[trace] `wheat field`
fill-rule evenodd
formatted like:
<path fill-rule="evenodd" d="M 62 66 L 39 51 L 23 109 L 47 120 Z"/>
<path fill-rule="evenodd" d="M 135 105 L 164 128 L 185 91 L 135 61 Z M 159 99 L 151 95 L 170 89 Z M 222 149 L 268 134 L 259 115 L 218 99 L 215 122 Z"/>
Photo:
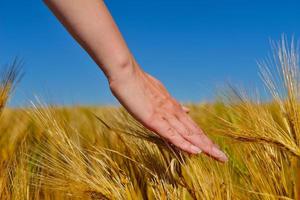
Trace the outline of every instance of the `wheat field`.
<path fill-rule="evenodd" d="M 288 44 L 284 38 L 279 42 L 274 44 L 274 56 L 259 63 L 261 76 L 269 95 L 267 100 L 259 97 L 260 93 L 251 94 L 230 86 L 212 103 L 190 104 L 190 115 L 219 146 L 225 151 L 229 158 L 228 163 L 222 164 L 203 154 L 192 156 L 182 152 L 168 144 L 154 133 L 147 130 L 130 116 L 123 108 L 109 107 L 63 107 L 52 105 L 46 105 L 38 101 L 26 108 L 10 108 L 5 106 L 20 78 L 21 74 L 18 61 L 14 61 L 11 65 L 1 72 L 0 93 L 0 199 L 121 199 L 160 199 L 164 200 L 182 199 L 186 200 L 195 199 L 215 200 L 232 199 L 270 200 L 274 199 L 300 199 L 300 109 L 299 100 L 300 90 L 299 55 L 293 41 Z"/>

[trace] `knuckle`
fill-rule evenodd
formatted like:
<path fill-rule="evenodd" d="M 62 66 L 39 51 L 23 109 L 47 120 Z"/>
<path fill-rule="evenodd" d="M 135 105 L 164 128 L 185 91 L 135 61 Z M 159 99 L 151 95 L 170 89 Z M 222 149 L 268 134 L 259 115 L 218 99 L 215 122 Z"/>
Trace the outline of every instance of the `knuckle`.
<path fill-rule="evenodd" d="M 174 105 L 171 101 L 167 101 L 164 103 L 164 107 L 167 109 L 171 109 L 171 111 L 174 107 Z"/>
<path fill-rule="evenodd" d="M 188 131 L 184 126 L 180 126 L 179 128 L 179 132 L 183 135 L 187 135 L 188 133 Z"/>
<path fill-rule="evenodd" d="M 188 128 L 184 126 L 183 126 L 181 127 L 180 128 L 180 134 L 181 132 L 183 136 L 188 136 L 189 137 L 193 135 L 193 132 Z"/>
<path fill-rule="evenodd" d="M 176 137 L 177 134 L 176 133 L 170 126 L 167 130 L 168 134 L 169 137 L 172 138 Z"/>
<path fill-rule="evenodd" d="M 188 142 L 182 139 L 180 142 L 179 146 L 183 149 L 189 149 L 190 145 Z"/>
<path fill-rule="evenodd" d="M 189 129 L 186 131 L 186 135 L 189 137 L 191 137 L 195 135 L 193 131 Z"/>
<path fill-rule="evenodd" d="M 165 103 L 165 99 L 163 98 L 158 100 L 157 99 L 156 105 L 158 109 L 162 109 L 160 108 L 164 107 Z"/>

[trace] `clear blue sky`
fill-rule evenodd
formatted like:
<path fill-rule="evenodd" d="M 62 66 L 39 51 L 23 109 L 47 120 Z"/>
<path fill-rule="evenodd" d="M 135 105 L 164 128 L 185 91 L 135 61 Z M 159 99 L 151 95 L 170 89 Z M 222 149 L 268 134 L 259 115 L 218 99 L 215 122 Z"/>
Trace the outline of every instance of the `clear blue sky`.
<path fill-rule="evenodd" d="M 259 82 L 256 60 L 264 58 L 270 52 L 269 43 L 270 38 L 278 40 L 281 34 L 285 33 L 289 36 L 294 35 L 298 40 L 300 32 L 300 1 L 260 1 L 248 0 L 225 1 L 177 0 L 107 0 L 107 4 L 124 36 L 131 50 L 142 67 L 162 81 L 173 95 L 181 101 L 200 101 L 210 99 L 213 95 L 214 89 L 229 80 L 237 85 L 253 86 Z M 0 64 L 8 63 L 14 56 L 22 57 L 25 62 L 24 69 L 25 75 L 9 105 L 24 105 L 36 95 L 51 102 L 66 104 L 111 104 L 116 102 L 108 89 L 105 77 L 85 52 L 70 36 L 40 0 L 2 0 L 0 6 Z"/>

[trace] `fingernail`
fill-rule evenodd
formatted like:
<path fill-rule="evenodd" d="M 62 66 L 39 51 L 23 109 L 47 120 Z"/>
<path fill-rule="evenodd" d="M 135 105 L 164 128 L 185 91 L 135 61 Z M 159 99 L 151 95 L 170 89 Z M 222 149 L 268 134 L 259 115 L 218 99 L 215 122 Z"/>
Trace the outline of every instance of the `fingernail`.
<path fill-rule="evenodd" d="M 192 153 L 199 154 L 203 151 L 198 147 L 193 145 L 191 145 L 191 150 L 194 152 Z"/>
<path fill-rule="evenodd" d="M 213 147 L 212 149 L 212 153 L 220 160 L 224 162 L 228 161 L 228 159 L 224 152 L 223 152 L 219 149 L 217 147 Z"/>

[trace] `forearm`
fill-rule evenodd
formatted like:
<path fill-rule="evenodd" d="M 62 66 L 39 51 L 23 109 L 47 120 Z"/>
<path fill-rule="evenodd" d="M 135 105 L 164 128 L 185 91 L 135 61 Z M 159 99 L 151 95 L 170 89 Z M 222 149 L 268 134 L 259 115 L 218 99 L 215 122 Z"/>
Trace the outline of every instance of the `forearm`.
<path fill-rule="evenodd" d="M 71 34 L 88 53 L 103 71 L 110 81 L 120 77 L 124 73 L 132 73 L 136 67 L 135 62 L 118 28 L 102 0 L 43 0 L 60 21 L 67 29 Z"/>

